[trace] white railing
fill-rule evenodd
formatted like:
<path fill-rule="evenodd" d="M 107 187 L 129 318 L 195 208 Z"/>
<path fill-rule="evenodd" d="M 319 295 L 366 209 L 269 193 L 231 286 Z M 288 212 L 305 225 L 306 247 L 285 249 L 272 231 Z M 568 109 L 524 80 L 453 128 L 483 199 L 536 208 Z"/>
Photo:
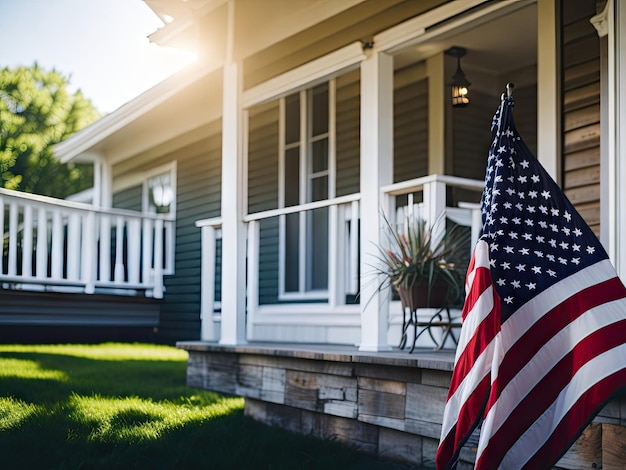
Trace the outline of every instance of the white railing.
<path fill-rule="evenodd" d="M 346 297 L 350 294 L 358 294 L 360 287 L 359 266 L 360 238 L 367 240 L 368 234 L 360 234 L 359 228 L 360 212 L 360 194 L 356 193 L 332 199 L 245 215 L 243 220 L 247 225 L 247 292 L 232 293 L 232 295 L 247 295 L 247 324 L 249 328 L 263 318 L 271 320 L 272 324 L 283 321 L 288 325 L 293 325 L 303 318 L 314 319 L 319 325 L 344 327 L 360 321 L 358 305 L 346 305 Z M 316 302 L 312 303 L 310 298 L 303 297 L 303 302 L 294 308 L 294 298 L 288 304 L 259 305 L 261 222 L 276 218 L 278 228 L 281 220 L 291 214 L 311 211 L 328 207 L 328 292 Z M 410 213 L 431 221 L 445 213 L 448 218 L 461 225 L 471 227 L 473 242 L 477 238 L 480 228 L 480 211 L 477 202 L 453 202 L 445 200 L 449 188 L 467 189 L 478 194 L 472 198 L 476 200 L 482 190 L 483 182 L 448 176 L 430 175 L 423 177 L 387 186 L 381 188 L 384 213 L 393 215 L 390 221 L 399 220 Z M 220 339 L 219 325 L 221 312 L 219 302 L 215 302 L 215 294 L 221 287 L 216 281 L 216 243 L 222 237 L 221 217 L 196 221 L 196 226 L 202 229 L 202 291 L 201 312 L 203 340 L 216 341 Z M 407 204 L 396 208 L 396 196 L 406 195 Z M 320 315 L 321 311 L 332 315 Z"/>
<path fill-rule="evenodd" d="M 201 304 L 200 308 L 201 328 L 201 339 L 207 341 L 218 340 L 220 335 L 218 329 L 220 318 L 219 312 L 220 306 L 216 300 L 216 274 L 217 240 L 221 238 L 221 230 L 222 220 L 220 216 L 215 218 L 196 221 L 195 225 L 201 229 Z"/>
<path fill-rule="evenodd" d="M 97 292 L 126 293 L 143 290 L 148 297 L 163 298 L 163 273 L 172 268 L 173 256 L 171 249 L 174 230 L 174 221 L 162 215 L 147 215 L 133 211 L 117 209 L 100 209 L 90 205 L 8 190 L 0 188 L 0 232 L 2 236 L 2 263 L 0 267 L 0 281 L 4 287 L 27 289 L 78 291 L 90 294 Z"/>
<path fill-rule="evenodd" d="M 433 232 L 440 231 L 440 237 L 447 224 L 440 222 L 446 218 L 459 225 L 469 227 L 471 231 L 470 245 L 467 255 L 467 262 L 471 257 L 471 252 L 479 236 L 482 224 L 480 206 L 478 202 L 483 189 L 483 181 L 450 176 L 434 174 L 382 187 L 381 192 L 384 212 L 392 226 L 400 227 L 408 221 L 419 219 L 424 220 L 427 226 L 433 227 Z M 400 336 L 402 320 L 402 309 L 399 301 L 392 301 L 392 306 L 389 310 L 389 321 L 388 340 L 389 344 L 399 344 Z M 465 196 L 471 196 L 472 202 L 464 201 L 456 194 L 453 200 L 448 200 L 450 190 L 456 188 L 466 190 Z M 421 335 L 417 345 L 429 347 L 433 346 L 428 335 Z M 440 346 L 447 348 L 455 348 L 456 344 L 448 336 Z M 428 319 L 433 313 L 430 309 L 426 309 L 421 313 L 417 314 L 422 319 Z M 405 196 L 407 201 L 397 205 L 398 196 Z M 458 337 L 458 328 L 453 328 L 453 334 Z M 457 318 L 460 312 L 455 311 L 452 316 Z M 433 238 L 439 236 L 435 232 Z"/>
<path fill-rule="evenodd" d="M 476 180 L 451 176 L 434 174 L 385 186 L 380 189 L 383 202 L 383 211 L 391 224 L 401 224 L 404 219 L 421 219 L 426 222 L 426 226 L 441 230 L 445 230 L 445 225 L 436 223 L 445 216 L 459 225 L 471 227 L 471 247 L 473 247 L 478 238 L 481 227 L 481 219 L 480 206 L 478 202 L 457 201 L 455 206 L 453 201 L 448 201 L 448 188 L 455 188 L 467 190 L 476 193 L 474 199 L 478 199 L 483 189 L 483 182 Z M 396 196 L 407 195 L 407 204 L 396 208 Z"/>
<path fill-rule="evenodd" d="M 357 193 L 332 199 L 278 209 L 249 214 L 243 218 L 247 225 L 247 301 L 247 315 L 248 325 L 253 324 L 259 307 L 259 287 L 261 222 L 275 218 L 280 219 L 290 214 L 304 212 L 322 208 L 328 208 L 328 291 L 325 295 L 327 308 L 339 312 L 345 304 L 347 295 L 357 295 L 359 288 L 359 258 L 358 254 L 359 246 L 358 232 L 360 195 Z M 215 289 L 221 289 L 215 284 L 216 274 L 216 243 L 221 237 L 221 217 L 196 221 L 196 226 L 201 228 L 202 250 L 202 293 L 201 308 L 202 330 L 201 339 L 206 340 L 219 340 L 220 334 L 218 329 L 220 305 L 215 300 Z"/>

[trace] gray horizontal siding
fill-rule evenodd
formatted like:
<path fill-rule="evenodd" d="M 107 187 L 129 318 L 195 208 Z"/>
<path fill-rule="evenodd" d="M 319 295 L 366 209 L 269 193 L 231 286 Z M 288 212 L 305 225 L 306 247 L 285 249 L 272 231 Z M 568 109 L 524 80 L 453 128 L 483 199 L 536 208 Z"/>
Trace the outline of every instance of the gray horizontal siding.
<path fill-rule="evenodd" d="M 112 202 L 113 208 L 141 211 L 142 209 L 142 185 L 138 185 L 113 194 Z"/>
<path fill-rule="evenodd" d="M 256 107 L 251 109 L 249 114 L 248 155 L 248 209 L 251 213 L 278 208 L 278 152 L 279 148 L 278 133 L 278 121 L 279 117 L 278 100 L 269 104 Z"/>
<path fill-rule="evenodd" d="M 414 81 L 394 89 L 394 183 L 426 175 L 428 171 L 428 82 L 426 78 L 418 81 Z M 397 74 L 403 73 L 400 70 Z"/>
<path fill-rule="evenodd" d="M 360 192 L 360 74 L 357 70 L 337 78 L 336 85 L 336 195 L 340 196 Z"/>
<path fill-rule="evenodd" d="M 7 290 L 0 290 L 0 325 L 16 325 L 33 326 L 37 325 L 54 326 L 107 326 L 152 327 L 158 326 L 159 316 L 159 309 L 163 302 L 143 297 L 119 296 L 96 294 L 92 295 L 65 293 L 17 291 Z"/>
<path fill-rule="evenodd" d="M 168 148 L 176 149 L 148 161 L 140 155 L 136 160 L 136 167 L 132 167 L 129 162 L 124 162 L 124 172 L 144 172 L 173 161 L 177 161 L 177 188 L 175 270 L 174 275 L 166 276 L 164 282 L 166 291 L 161 310 L 158 340 L 170 343 L 186 339 L 199 339 L 200 335 L 201 265 L 201 229 L 194 225 L 197 220 L 220 216 L 221 209 L 221 129 L 219 123 L 214 123 L 205 128 L 204 137 L 194 143 L 178 147 L 172 142 L 168 143 Z M 120 200 L 131 200 L 130 193 L 124 198 L 118 196 Z"/>
<path fill-rule="evenodd" d="M 161 336 L 169 341 L 177 341 L 184 338 L 198 339 L 200 334 L 201 270 L 201 229 L 194 225 L 197 220 L 219 216 L 221 209 L 221 132 L 214 127 L 214 133 L 206 139 L 178 151 L 171 156 L 177 160 L 177 179 L 176 250 L 175 275 L 166 277 L 166 301 L 162 310 L 160 328 Z M 218 263 L 218 276 L 220 267 Z"/>

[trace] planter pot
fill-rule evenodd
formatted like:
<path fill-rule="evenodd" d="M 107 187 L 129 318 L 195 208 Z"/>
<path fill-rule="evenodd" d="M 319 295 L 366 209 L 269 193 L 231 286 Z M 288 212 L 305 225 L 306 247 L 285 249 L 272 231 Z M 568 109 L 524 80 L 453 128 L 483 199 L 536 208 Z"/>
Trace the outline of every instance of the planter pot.
<path fill-rule="evenodd" d="M 401 287 L 397 289 L 403 308 L 413 312 L 419 308 L 440 308 L 445 306 L 448 295 L 448 284 L 444 281 L 438 281 L 431 287 L 429 300 L 429 287 L 426 285 L 415 285 L 408 289 Z"/>

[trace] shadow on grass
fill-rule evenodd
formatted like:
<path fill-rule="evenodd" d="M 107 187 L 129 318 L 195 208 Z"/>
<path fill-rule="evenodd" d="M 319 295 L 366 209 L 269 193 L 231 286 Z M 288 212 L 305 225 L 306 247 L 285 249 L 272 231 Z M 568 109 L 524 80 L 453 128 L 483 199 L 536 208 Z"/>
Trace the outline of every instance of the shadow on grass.
<path fill-rule="evenodd" d="M 12 368 L 3 368 L 0 377 L 0 406 L 0 452 L 3 468 L 92 469 L 116 468 L 159 469 L 317 469 L 379 469 L 408 468 L 378 461 L 336 443 L 303 436 L 263 425 L 243 416 L 243 399 L 192 389 L 185 385 L 186 361 L 158 360 L 111 360 L 69 356 L 64 354 L 0 351 L 0 368 L 12 360 Z"/>

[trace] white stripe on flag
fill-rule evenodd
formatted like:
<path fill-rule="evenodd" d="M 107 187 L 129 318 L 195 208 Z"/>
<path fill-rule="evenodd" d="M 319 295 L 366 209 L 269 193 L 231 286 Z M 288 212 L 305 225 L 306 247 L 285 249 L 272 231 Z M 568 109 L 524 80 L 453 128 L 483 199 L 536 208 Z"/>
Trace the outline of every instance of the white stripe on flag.
<path fill-rule="evenodd" d="M 526 463 L 548 439 L 558 424 L 582 394 L 591 388 L 602 379 L 622 369 L 624 365 L 618 358 L 626 357 L 626 344 L 623 344 L 596 357 L 580 368 L 569 383 L 561 392 L 558 398 L 543 414 L 522 436 L 510 449 L 501 464 L 501 468 L 512 468 L 511 462 Z"/>
<path fill-rule="evenodd" d="M 494 406 L 489 410 L 481 431 L 481 438 L 478 449 L 477 460 L 487 446 L 487 439 L 503 426 L 513 411 L 528 393 L 544 378 L 545 374 L 550 372 L 555 364 L 577 347 L 580 342 L 587 336 L 604 327 L 623 320 L 623 313 L 626 309 L 626 302 L 623 298 L 597 307 L 587 311 L 550 339 L 504 388 Z"/>

